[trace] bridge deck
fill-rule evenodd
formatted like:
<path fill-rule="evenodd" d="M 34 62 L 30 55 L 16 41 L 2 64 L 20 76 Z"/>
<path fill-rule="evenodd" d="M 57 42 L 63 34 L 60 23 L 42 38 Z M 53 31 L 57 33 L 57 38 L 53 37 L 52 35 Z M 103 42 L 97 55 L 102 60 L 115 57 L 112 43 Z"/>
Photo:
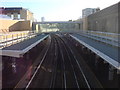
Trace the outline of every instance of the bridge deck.
<path fill-rule="evenodd" d="M 34 47 L 44 39 L 49 36 L 47 35 L 43 34 L 45 35 L 39 34 L 41 35 L 38 35 L 30 39 L 25 40 L 21 42 L 10 46 L 2 49 L 3 50 L 0 50 L 1 51 L 0 55 L 6 56 L 19 57 L 28 51 L 32 48 Z"/>
<path fill-rule="evenodd" d="M 83 22 L 77 21 L 52 21 L 50 22 L 32 22 L 35 24 L 56 24 L 54 23 L 61 24 L 70 24 L 68 23 L 75 24 L 79 24 Z"/>
<path fill-rule="evenodd" d="M 111 46 L 111 45 L 106 44 L 95 40 L 91 39 L 87 37 L 76 34 L 71 34 L 71 36 L 85 46 L 91 50 L 102 58 L 106 61 L 111 64 L 115 67 L 119 69 L 120 69 L 120 59 L 119 61 L 120 55 L 119 54 L 120 48 Z"/>

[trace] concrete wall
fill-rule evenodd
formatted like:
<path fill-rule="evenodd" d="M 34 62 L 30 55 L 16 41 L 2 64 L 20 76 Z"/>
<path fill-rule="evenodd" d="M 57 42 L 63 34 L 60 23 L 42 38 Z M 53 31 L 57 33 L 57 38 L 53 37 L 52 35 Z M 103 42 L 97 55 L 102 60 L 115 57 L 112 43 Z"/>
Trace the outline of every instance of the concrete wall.
<path fill-rule="evenodd" d="M 13 20 L 0 20 L 0 33 L 4 32 L 2 33 L 6 32 L 15 31 L 21 31 L 32 30 L 32 22 L 31 21 L 27 21 Z"/>
<path fill-rule="evenodd" d="M 32 22 L 30 21 L 20 21 L 16 23 L 9 27 L 9 31 L 21 31 L 32 30 Z"/>
<path fill-rule="evenodd" d="M 83 30 L 88 30 L 88 19 L 89 18 L 85 17 L 82 19 L 83 25 L 82 23 L 83 27 Z"/>
<path fill-rule="evenodd" d="M 83 30 L 83 29 L 84 28 L 84 30 L 86 30 L 85 28 L 87 28 L 87 27 L 82 27 L 85 25 L 82 25 L 88 22 L 86 21 L 85 23 L 84 18 L 81 18 L 74 21 L 80 22 L 80 24 L 78 24 L 74 27 L 78 26 L 77 27 L 78 30 Z"/>
<path fill-rule="evenodd" d="M 120 3 L 116 3 L 118 4 L 113 5 L 98 12 L 89 16 L 88 17 L 87 21 L 88 19 L 88 27 L 86 27 L 90 30 L 93 30 L 105 32 L 109 32 L 118 33 L 118 5 L 120 8 Z"/>
<path fill-rule="evenodd" d="M 28 10 L 27 11 L 27 20 L 32 20 L 33 21 L 34 20 L 33 13 Z"/>
<path fill-rule="evenodd" d="M 41 32 L 41 29 L 39 24 L 32 24 L 32 30 L 37 32 Z"/>
<path fill-rule="evenodd" d="M 33 13 L 28 10 L 24 9 L 20 10 L 20 18 L 26 20 L 32 20 L 33 21 L 34 20 Z"/>
<path fill-rule="evenodd" d="M 20 11 L 20 18 L 23 19 L 27 20 L 27 10 L 23 9 L 21 10 Z"/>
<path fill-rule="evenodd" d="M 18 20 L 0 20 L 0 33 L 5 32 L 9 32 L 9 27 L 18 22 Z"/>

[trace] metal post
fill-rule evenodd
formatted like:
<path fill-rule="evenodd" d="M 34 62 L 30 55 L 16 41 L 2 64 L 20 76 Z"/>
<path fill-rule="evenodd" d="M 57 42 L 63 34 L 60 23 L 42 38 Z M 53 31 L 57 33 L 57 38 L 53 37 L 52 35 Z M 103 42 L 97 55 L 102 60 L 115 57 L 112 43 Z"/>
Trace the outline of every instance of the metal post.
<path fill-rule="evenodd" d="M 113 80 L 114 71 L 114 67 L 110 65 L 109 68 L 109 80 Z"/>
<path fill-rule="evenodd" d="M 21 42 L 22 40 L 22 32 L 21 34 Z"/>
<path fill-rule="evenodd" d="M 7 45 L 7 34 L 6 36 L 6 47 Z"/>
<path fill-rule="evenodd" d="M 95 57 L 95 66 L 97 66 L 99 57 L 97 54 Z"/>
<path fill-rule="evenodd" d="M 120 70 L 117 70 L 118 78 L 118 85 L 120 89 Z"/>
<path fill-rule="evenodd" d="M 13 57 L 12 60 L 12 72 L 15 73 L 17 72 L 16 67 L 16 58 Z"/>
<path fill-rule="evenodd" d="M 29 56 L 30 58 L 29 53 L 29 52 L 27 52 L 26 59 L 29 60 Z"/>
<path fill-rule="evenodd" d="M 25 40 L 25 32 L 23 35 L 23 40 Z"/>
<path fill-rule="evenodd" d="M 13 44 L 13 33 L 12 35 L 12 46 Z"/>
<path fill-rule="evenodd" d="M 120 70 L 117 70 L 117 74 L 119 74 L 120 76 Z"/>
<path fill-rule="evenodd" d="M 3 41 L 5 42 L 5 37 L 6 36 L 2 36 L 4 37 Z M 4 46 L 2 47 L 5 47 L 6 43 L 4 43 Z"/>

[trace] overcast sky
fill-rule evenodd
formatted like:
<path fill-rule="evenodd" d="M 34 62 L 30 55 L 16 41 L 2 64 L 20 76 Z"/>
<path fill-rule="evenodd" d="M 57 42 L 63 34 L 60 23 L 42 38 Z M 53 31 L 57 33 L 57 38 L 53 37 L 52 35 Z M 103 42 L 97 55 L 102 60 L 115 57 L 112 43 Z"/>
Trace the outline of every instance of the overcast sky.
<path fill-rule="evenodd" d="M 39 21 L 41 20 L 41 17 L 45 17 L 45 21 L 62 21 L 75 20 L 81 17 L 82 15 L 82 9 L 87 8 L 95 8 L 100 7 L 98 8 L 103 9 L 119 2 L 120 0 L 0 0 L 0 6 L 7 7 L 21 7 L 26 8 L 33 12 L 34 13 L 34 17 Z"/>

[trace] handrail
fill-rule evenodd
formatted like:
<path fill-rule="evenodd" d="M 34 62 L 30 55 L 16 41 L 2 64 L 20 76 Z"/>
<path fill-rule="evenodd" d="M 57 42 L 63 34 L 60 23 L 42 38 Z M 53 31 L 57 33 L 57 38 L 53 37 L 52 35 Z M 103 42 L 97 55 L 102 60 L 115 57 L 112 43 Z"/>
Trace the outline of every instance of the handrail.
<path fill-rule="evenodd" d="M 82 30 L 82 32 L 90 33 L 93 34 L 91 33 L 99 35 L 104 36 L 115 38 L 116 38 L 120 37 L 120 34 L 116 33 L 105 32 L 95 31 L 86 30 Z"/>
<path fill-rule="evenodd" d="M 25 32 L 13 33 L 12 33 L 1 35 L 0 36 L 1 37 L 2 37 L 4 38 L 0 38 L 1 39 L 0 42 L 1 40 L 0 44 L 0 48 L 3 48 L 14 44 L 29 38 L 31 38 L 37 35 L 37 33 L 33 31 L 29 31 L 27 32 L 23 33 Z"/>
<path fill-rule="evenodd" d="M 120 43 L 119 38 L 120 38 L 120 34 L 115 33 L 111 33 L 107 32 L 109 33 L 106 32 L 94 31 L 93 31 L 84 31 L 82 30 L 79 32 L 83 34 L 79 34 L 95 40 L 100 41 L 107 44 L 118 47 L 120 47 Z"/>

